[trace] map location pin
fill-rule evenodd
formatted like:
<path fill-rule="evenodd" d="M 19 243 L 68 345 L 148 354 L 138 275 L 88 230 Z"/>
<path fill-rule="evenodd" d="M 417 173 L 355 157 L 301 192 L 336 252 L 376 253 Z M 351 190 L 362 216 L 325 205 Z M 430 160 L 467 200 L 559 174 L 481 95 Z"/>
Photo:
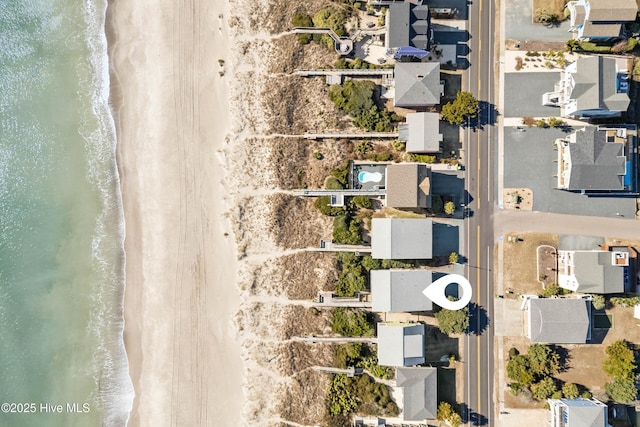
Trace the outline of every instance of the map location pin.
<path fill-rule="evenodd" d="M 438 279 L 432 283 L 423 290 L 423 294 L 433 302 L 442 307 L 449 310 L 459 310 L 465 307 L 470 302 L 472 295 L 472 287 L 468 279 L 461 275 L 457 274 L 449 274 Z M 462 289 L 462 294 L 457 301 L 450 301 L 447 297 L 445 292 L 448 285 L 457 283 Z"/>

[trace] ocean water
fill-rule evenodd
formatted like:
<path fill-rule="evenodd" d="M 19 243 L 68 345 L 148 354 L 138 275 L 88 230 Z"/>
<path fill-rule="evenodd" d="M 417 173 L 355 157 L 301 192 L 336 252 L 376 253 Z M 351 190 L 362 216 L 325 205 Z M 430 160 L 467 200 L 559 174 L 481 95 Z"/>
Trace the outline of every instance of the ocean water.
<path fill-rule="evenodd" d="M 108 102 L 109 86 L 108 64 L 104 26 L 106 0 L 0 0 L 0 427 L 124 426 L 134 398 L 122 338 L 124 277 L 123 218 L 115 156 L 116 135 Z"/>

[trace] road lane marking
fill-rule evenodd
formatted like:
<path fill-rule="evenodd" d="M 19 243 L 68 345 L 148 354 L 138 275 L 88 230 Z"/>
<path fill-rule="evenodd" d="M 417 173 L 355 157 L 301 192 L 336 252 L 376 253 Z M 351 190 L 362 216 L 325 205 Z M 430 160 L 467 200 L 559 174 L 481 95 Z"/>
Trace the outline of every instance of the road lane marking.
<path fill-rule="evenodd" d="M 477 386 L 478 396 L 477 398 L 478 406 L 475 411 L 480 414 L 481 404 L 481 374 L 482 370 L 480 369 L 481 363 L 480 359 L 481 349 L 480 326 L 480 321 L 479 310 L 481 302 L 480 283 L 480 274 L 479 270 L 481 262 L 480 261 L 480 224 L 477 227 L 477 262 L 476 264 L 478 268 L 477 283 L 477 303 L 476 307 L 477 325 L 476 324 L 477 332 L 477 371 L 478 381 Z"/>

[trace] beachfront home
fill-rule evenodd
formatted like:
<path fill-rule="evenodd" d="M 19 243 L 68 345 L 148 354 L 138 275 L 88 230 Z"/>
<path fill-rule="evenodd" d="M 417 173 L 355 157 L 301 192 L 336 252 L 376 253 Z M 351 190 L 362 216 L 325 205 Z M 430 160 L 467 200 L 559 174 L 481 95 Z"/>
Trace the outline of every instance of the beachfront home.
<path fill-rule="evenodd" d="M 550 422 L 551 427 L 612 427 L 608 422 L 608 416 L 607 405 L 594 398 L 588 399 L 580 398 L 574 399 L 547 399 L 550 410 Z"/>
<path fill-rule="evenodd" d="M 411 366 L 420 364 L 425 362 L 424 351 L 424 342 L 425 328 L 424 324 L 416 323 L 377 323 L 378 351 L 378 361 L 379 365 L 396 367 Z"/>
<path fill-rule="evenodd" d="M 439 114 L 434 112 L 407 113 L 406 119 L 406 123 L 399 125 L 399 140 L 406 143 L 406 152 L 423 154 L 440 152 L 440 144 L 443 140 L 443 136 L 440 132 L 440 123 Z"/>
<path fill-rule="evenodd" d="M 527 322 L 527 336 L 533 343 L 566 344 L 572 344 L 586 343 L 591 337 L 590 321 L 591 317 L 591 301 L 580 298 L 528 298 L 525 303 L 525 307 L 528 311 Z"/>
<path fill-rule="evenodd" d="M 633 291 L 633 284 L 631 278 L 635 276 L 629 258 L 635 259 L 637 253 L 632 248 L 622 247 L 610 248 L 604 247 L 600 250 L 558 250 L 558 283 L 560 287 L 576 292 L 600 294 L 613 294 L 629 292 Z"/>
<path fill-rule="evenodd" d="M 576 33 L 576 38 L 580 40 L 604 41 L 625 36 L 625 23 L 631 22 L 635 21 L 638 10 L 636 0 L 575 0 L 568 2 L 566 6 L 570 13 L 570 31 Z"/>
<path fill-rule="evenodd" d="M 561 73 L 561 80 L 554 86 L 554 91 L 543 94 L 542 105 L 561 107 L 561 117 L 586 118 L 598 118 L 617 117 L 626 112 L 630 102 L 628 94 L 629 88 L 629 81 L 630 59 L 622 57 L 607 57 L 598 55 L 598 56 L 581 57 L 566 67 Z"/>
<path fill-rule="evenodd" d="M 637 156 L 636 152 L 637 140 L 637 131 L 634 125 L 611 126 L 603 125 L 585 127 L 562 138 L 556 140 L 557 154 L 557 188 L 564 190 L 590 195 L 628 195 L 637 193 Z"/>
<path fill-rule="evenodd" d="M 426 164 L 414 163 L 388 164 L 386 171 L 386 206 L 396 208 L 402 209 L 431 208 L 431 168 Z"/>
<path fill-rule="evenodd" d="M 432 272 L 428 270 L 420 270 L 399 269 L 395 270 L 370 270 L 371 306 L 373 311 L 380 312 L 416 312 L 431 311 L 433 307 L 431 301 L 421 293 L 432 281 Z"/>
<path fill-rule="evenodd" d="M 394 106 L 398 107 L 414 109 L 420 109 L 439 104 L 440 100 L 444 93 L 444 82 L 440 78 L 440 64 L 437 62 L 396 62 L 394 69 Z"/>
<path fill-rule="evenodd" d="M 405 1 L 390 4 L 387 12 L 386 21 L 385 48 L 389 49 L 405 47 L 413 47 L 427 54 L 430 48 L 432 37 L 432 31 L 430 27 L 430 11 L 428 5 L 415 2 Z"/>
<path fill-rule="evenodd" d="M 371 254 L 373 258 L 380 259 L 432 259 L 432 239 L 433 224 L 431 219 L 427 218 L 372 218 L 371 243 Z"/>
<path fill-rule="evenodd" d="M 396 371 L 396 386 L 403 388 L 402 405 L 402 418 L 406 421 L 422 421 L 435 419 L 437 414 L 437 368 L 428 368 L 416 367 L 414 368 L 398 368 Z"/>

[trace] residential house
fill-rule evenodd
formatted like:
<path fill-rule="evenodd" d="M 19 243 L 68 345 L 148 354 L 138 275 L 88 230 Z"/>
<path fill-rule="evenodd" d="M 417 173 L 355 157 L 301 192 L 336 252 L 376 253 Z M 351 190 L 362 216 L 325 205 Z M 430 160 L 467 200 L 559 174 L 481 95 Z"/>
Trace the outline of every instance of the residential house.
<path fill-rule="evenodd" d="M 567 2 L 567 7 L 570 13 L 570 31 L 575 32 L 578 40 L 586 40 L 599 41 L 617 38 L 624 36 L 624 24 L 628 22 L 632 22 L 636 19 L 638 8 L 635 0 L 576 0 Z"/>
<path fill-rule="evenodd" d="M 406 151 L 409 153 L 418 153 L 420 154 L 440 152 L 440 144 L 443 140 L 443 135 L 439 132 L 440 124 L 439 114 L 434 112 L 407 113 L 406 119 L 406 123 L 399 125 L 399 140 L 406 143 Z"/>
<path fill-rule="evenodd" d="M 607 405 L 594 398 L 591 399 L 577 398 L 575 399 L 548 399 L 548 403 L 550 408 L 550 423 L 551 427 L 611 427 L 608 421 Z"/>
<path fill-rule="evenodd" d="M 600 194 L 615 195 L 628 195 L 637 193 L 637 168 L 636 139 L 637 131 L 634 125 L 622 126 L 589 126 L 556 140 L 558 161 L 557 188 L 564 190 L 590 195 Z"/>
<path fill-rule="evenodd" d="M 433 307 L 431 301 L 421 293 L 432 281 L 432 272 L 428 270 L 420 270 L 398 269 L 396 270 L 370 270 L 370 276 L 371 298 L 372 310 L 378 312 L 414 312 L 431 311 Z"/>
<path fill-rule="evenodd" d="M 591 337 L 590 321 L 591 317 L 591 304 L 589 300 L 578 298 L 530 298 L 525 302 L 528 313 L 527 335 L 531 342 L 557 344 L 586 343 Z"/>
<path fill-rule="evenodd" d="M 437 368 L 398 368 L 396 371 L 396 385 L 403 388 L 402 404 L 402 418 L 406 421 L 424 421 L 428 419 L 435 419 L 437 414 Z"/>
<path fill-rule="evenodd" d="M 600 118 L 617 117 L 626 112 L 630 102 L 628 94 L 629 88 L 629 72 L 631 64 L 629 58 L 615 57 L 607 57 L 599 55 L 579 58 L 564 69 L 561 73 L 561 79 L 555 86 L 554 91 L 543 94 L 542 105 L 561 107 L 561 117 L 587 118 L 596 117 Z"/>
<path fill-rule="evenodd" d="M 620 247 L 613 250 L 578 250 L 574 251 L 564 250 L 558 250 L 558 283 L 561 287 L 575 292 L 601 294 L 613 294 L 633 291 L 633 284 L 630 278 L 634 277 L 630 265 L 630 248 Z M 632 254 L 635 258 L 635 250 Z"/>
<path fill-rule="evenodd" d="M 396 367 L 411 366 L 425 363 L 424 348 L 425 325 L 418 323 L 414 324 L 408 323 L 377 323 L 378 341 L 378 361 L 379 365 Z"/>
<path fill-rule="evenodd" d="M 437 62 L 396 62 L 394 69 L 394 106 L 404 108 L 419 109 L 440 104 L 440 99 L 444 93 L 444 83 L 440 78 L 440 64 Z"/>
<path fill-rule="evenodd" d="M 425 52 L 429 51 L 432 38 L 432 31 L 430 27 L 430 13 L 428 5 L 417 2 L 404 1 L 396 3 L 390 4 L 387 12 L 386 21 L 385 48 L 390 49 L 404 47 L 411 47 L 419 49 Z"/>
<path fill-rule="evenodd" d="M 372 257 L 378 259 L 432 259 L 432 252 L 433 224 L 431 219 L 427 218 L 372 218 L 371 243 Z"/>
<path fill-rule="evenodd" d="M 403 208 L 410 209 L 431 207 L 431 169 L 427 164 L 411 163 L 402 163 L 400 164 L 388 164 L 386 171 L 386 206 L 396 208 Z"/>

